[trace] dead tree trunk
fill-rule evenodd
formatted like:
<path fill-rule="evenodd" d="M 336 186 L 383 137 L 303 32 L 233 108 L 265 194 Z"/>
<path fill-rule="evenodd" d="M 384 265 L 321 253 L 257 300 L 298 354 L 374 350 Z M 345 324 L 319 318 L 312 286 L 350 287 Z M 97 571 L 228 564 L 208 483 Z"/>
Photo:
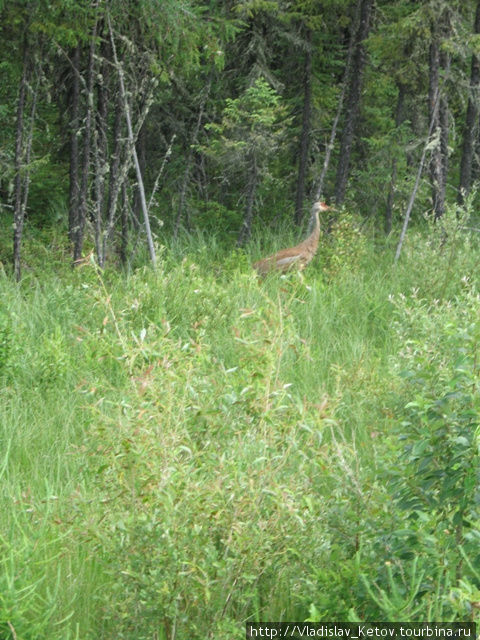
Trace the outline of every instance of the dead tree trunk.
<path fill-rule="evenodd" d="M 115 216 L 119 194 L 120 190 L 124 184 L 125 180 L 122 180 L 120 168 L 122 145 L 122 123 L 121 119 L 122 109 L 121 98 L 118 93 L 116 102 L 113 129 L 113 148 L 110 160 L 108 194 L 106 208 L 106 227 L 103 232 L 102 253 L 105 259 L 112 236 L 115 220 Z"/>
<path fill-rule="evenodd" d="M 360 108 L 361 89 L 363 73 L 366 61 L 366 53 L 363 41 L 367 38 L 369 32 L 373 0 L 358 0 L 361 4 L 359 9 L 360 13 L 359 23 L 355 39 L 355 43 L 352 60 L 352 66 L 347 99 L 345 107 L 346 112 L 343 132 L 341 140 L 335 187 L 335 200 L 338 205 L 343 204 L 349 172 L 352 145 Z"/>
<path fill-rule="evenodd" d="M 326 148 L 324 161 L 321 173 L 317 185 L 316 183 L 314 201 L 318 201 L 323 193 L 323 188 L 325 179 L 329 166 L 332 151 L 334 147 L 337 132 L 338 124 L 342 111 L 346 92 L 347 80 L 349 73 L 349 68 L 351 56 L 349 56 L 349 60 L 347 62 L 342 90 L 338 101 L 337 110 L 332 126 L 330 137 Z"/>
<path fill-rule="evenodd" d="M 118 59 L 112 28 L 109 16 L 108 17 L 108 23 L 114 61 L 118 74 L 120 89 L 127 129 L 130 148 L 137 176 L 138 186 L 143 214 L 149 252 L 153 267 L 156 267 L 156 254 L 150 224 L 148 209 L 145 194 L 143 179 L 137 153 L 135 147 L 135 141 L 128 100 L 126 93 L 123 68 Z"/>
<path fill-rule="evenodd" d="M 331 154 L 334 148 L 338 125 L 343 109 L 347 87 L 351 74 L 352 61 L 355 37 L 358 26 L 361 4 L 357 3 L 354 25 L 349 41 L 349 45 L 342 82 L 342 89 L 338 100 L 336 112 L 332 126 L 329 141 L 326 147 L 324 161 L 321 173 L 314 189 L 314 202 L 319 201 L 323 193 L 324 183 L 330 162 Z M 310 218 L 310 229 L 313 229 L 314 219 L 314 212 L 312 207 Z"/>
<path fill-rule="evenodd" d="M 440 52 L 440 39 L 436 24 L 432 29 L 432 41 L 430 45 L 429 68 L 429 117 L 434 120 L 434 136 L 435 142 L 430 163 L 430 172 L 432 187 L 432 195 L 434 219 L 438 220 L 445 212 L 446 189 L 448 165 L 448 106 L 446 98 L 443 94 L 439 97 L 440 103 L 433 119 L 435 96 L 439 94 L 440 72 L 442 68 L 448 71 L 449 63 L 448 58 Z"/>
<path fill-rule="evenodd" d="M 298 226 L 302 223 L 304 215 L 304 210 L 305 188 L 311 125 L 312 80 L 312 33 L 311 29 L 307 28 L 306 35 L 306 45 L 304 75 L 304 79 L 303 83 L 304 89 L 304 93 L 302 123 L 302 130 L 300 142 L 296 196 L 295 213 L 295 221 Z"/>
<path fill-rule="evenodd" d="M 445 204 L 444 199 L 444 193 L 442 189 L 443 177 L 440 143 L 440 130 L 438 113 L 438 109 L 434 121 L 433 130 L 437 139 L 432 154 L 430 165 L 430 172 L 432 187 L 432 192 L 433 210 L 435 219 L 443 214 Z M 433 96 L 439 89 L 439 68 L 440 64 L 438 43 L 435 39 L 430 45 L 429 58 L 429 111 L 430 119 L 432 119 L 433 107 Z"/>
<path fill-rule="evenodd" d="M 411 214 L 420 182 L 421 177 L 425 163 L 427 150 L 431 143 L 431 139 L 437 120 L 440 98 L 438 90 L 437 92 L 433 97 L 432 114 L 428 133 L 417 172 L 416 180 L 412 191 L 405 215 L 404 221 L 394 259 L 395 263 L 399 260 L 406 234 Z"/>
<path fill-rule="evenodd" d="M 121 235 L 119 251 L 120 261 L 123 267 L 125 267 L 127 263 L 128 232 L 128 204 L 127 189 L 124 181 L 121 188 L 122 195 L 121 210 Z"/>
<path fill-rule="evenodd" d="M 110 63 L 108 59 L 108 48 L 104 42 L 102 45 L 102 66 L 97 87 L 97 106 L 95 126 L 95 138 L 94 142 L 95 156 L 95 241 L 99 266 L 104 268 L 106 256 L 104 242 L 103 224 L 104 210 L 106 177 L 109 169 L 107 158 L 107 150 L 108 106 L 109 102 L 108 97 L 108 82 L 110 70 Z"/>
<path fill-rule="evenodd" d="M 480 57 L 474 53 L 471 62 L 470 90 L 464 128 L 460 172 L 460 177 L 458 197 L 458 202 L 462 204 L 466 195 L 469 193 L 471 186 L 473 153 L 475 136 L 478 129 L 478 123 L 480 112 L 479 102 L 480 70 Z M 474 26 L 474 34 L 480 34 L 480 0 L 477 4 Z"/>
<path fill-rule="evenodd" d="M 146 163 L 146 127 L 142 126 L 139 131 L 136 142 L 136 147 L 140 169 L 143 177 L 145 175 Z M 140 193 L 138 186 L 134 189 L 133 205 L 133 209 L 135 216 L 134 221 L 142 219 L 142 211 Z"/>
<path fill-rule="evenodd" d="M 102 224 L 103 210 L 102 206 L 103 202 L 102 175 L 102 167 L 100 147 L 99 137 L 100 137 L 98 129 L 94 128 L 93 145 L 94 169 L 94 204 L 93 208 L 94 212 L 94 239 L 98 265 L 103 268 L 104 264 L 104 257 L 102 249 Z"/>
<path fill-rule="evenodd" d="M 397 164 L 398 162 L 396 153 L 394 153 L 392 158 L 391 169 L 391 178 L 385 213 L 385 232 L 387 235 L 391 232 L 393 217 L 393 204 L 396 187 L 397 173 Z M 395 124 L 397 131 L 403 121 L 404 113 L 405 85 L 398 83 L 398 93 L 395 117 Z"/>
<path fill-rule="evenodd" d="M 29 49 L 27 37 L 25 34 L 23 46 L 23 69 L 19 89 L 16 119 L 15 168 L 14 191 L 14 219 L 13 250 L 14 276 L 18 282 L 21 277 L 21 245 L 24 221 L 23 190 L 23 180 L 22 180 L 24 144 L 24 129 L 25 107 L 27 86 L 29 71 Z"/>
<path fill-rule="evenodd" d="M 74 264 L 80 260 L 82 253 L 86 218 L 89 199 L 89 177 L 91 146 L 92 129 L 93 107 L 93 93 L 95 74 L 95 56 L 97 25 L 97 20 L 93 27 L 91 37 L 89 50 L 87 70 L 86 97 L 86 108 L 84 128 L 83 145 L 80 188 L 78 197 L 77 218 L 75 228 L 75 233 L 74 252 L 73 256 Z"/>
<path fill-rule="evenodd" d="M 448 96 L 446 91 L 441 92 L 441 100 L 439 106 L 440 141 L 440 143 L 442 166 L 442 184 L 446 197 L 446 191 L 448 174 L 449 156 L 448 142 L 449 132 L 449 117 Z M 440 67 L 443 72 L 444 77 L 446 82 L 449 74 L 451 58 L 449 54 L 441 50 L 440 55 Z"/>
<path fill-rule="evenodd" d="M 79 113 L 80 83 L 80 45 L 77 45 L 74 50 L 72 62 L 73 67 L 72 88 L 70 111 L 70 156 L 69 179 L 69 213 L 68 232 L 70 241 L 74 244 L 75 238 L 75 230 L 77 225 L 79 185 L 78 176 L 78 167 L 79 163 L 78 159 Z"/>
<path fill-rule="evenodd" d="M 25 149 L 25 165 L 23 179 L 22 220 L 25 220 L 31 176 L 30 175 L 30 168 L 31 156 L 34 132 L 36 111 L 38 95 L 40 83 L 40 72 L 37 67 L 37 78 L 36 85 L 33 91 L 30 110 L 29 121 L 29 129 L 27 135 Z"/>

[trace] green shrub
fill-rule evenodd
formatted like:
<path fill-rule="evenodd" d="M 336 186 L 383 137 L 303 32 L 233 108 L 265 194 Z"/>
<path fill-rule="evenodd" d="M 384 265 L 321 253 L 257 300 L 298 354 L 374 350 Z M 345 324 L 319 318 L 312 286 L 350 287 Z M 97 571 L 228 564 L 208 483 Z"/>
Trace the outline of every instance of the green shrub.
<path fill-rule="evenodd" d="M 328 278 L 333 279 L 341 273 L 350 273 L 358 269 L 362 261 L 365 257 L 367 249 L 367 241 L 365 236 L 360 229 L 360 219 L 347 212 L 342 212 L 338 216 L 332 223 L 332 227 L 330 233 L 323 236 L 320 247 L 320 254 L 323 264 L 323 270 Z"/>
<path fill-rule="evenodd" d="M 415 290 L 409 297 L 401 295 L 393 300 L 397 314 L 395 326 L 402 348 L 394 365 L 396 373 L 405 380 L 401 396 L 409 399 L 399 411 L 400 415 L 394 431 L 400 445 L 395 463 L 387 467 L 396 513 L 396 523 L 389 536 L 390 558 L 374 583 L 366 579 L 370 596 L 388 620 L 411 619 L 461 619 L 465 617 L 465 591 L 471 591 L 479 576 L 473 569 L 480 561 L 478 546 L 480 471 L 479 457 L 480 419 L 478 351 L 480 342 L 480 324 L 478 320 L 478 295 L 474 286 L 464 280 L 464 291 L 453 301 L 431 301 L 419 297 Z"/>
<path fill-rule="evenodd" d="M 411 239 L 418 251 L 406 251 L 395 270 L 389 252 L 378 253 L 366 237 L 359 239 L 366 251 L 357 253 L 354 239 L 328 281 L 319 274 L 322 257 L 303 272 L 257 279 L 247 250 L 229 252 L 215 236 L 183 238 L 160 252 L 156 273 L 145 266 L 126 275 L 99 271 L 91 262 L 72 272 L 69 267 L 44 273 L 34 244 L 29 245 L 30 271 L 20 285 L 0 278 L 5 344 L 0 392 L 1 560 L 8 568 L 1 630 L 9 634 L 8 621 L 30 638 L 19 619 L 40 619 L 35 638 L 168 638 L 241 637 L 244 619 L 388 619 L 474 616 L 478 579 L 478 520 L 474 469 L 477 465 L 477 290 L 464 271 L 475 262 L 475 249 L 460 242 L 425 263 L 424 258 L 435 253 L 432 243 L 414 234 Z M 52 242 L 53 264 L 62 264 L 63 247 Z M 350 226 L 344 237 L 357 238 Z"/>

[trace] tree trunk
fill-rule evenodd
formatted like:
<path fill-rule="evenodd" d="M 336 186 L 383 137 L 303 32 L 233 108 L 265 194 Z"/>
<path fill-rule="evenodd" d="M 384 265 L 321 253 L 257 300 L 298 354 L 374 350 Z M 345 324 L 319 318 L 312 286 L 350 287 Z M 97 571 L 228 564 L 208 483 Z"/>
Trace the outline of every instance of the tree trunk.
<path fill-rule="evenodd" d="M 145 126 L 142 126 L 138 133 L 136 144 L 138 159 L 142 176 L 145 176 L 146 162 L 146 130 Z M 139 186 L 134 190 L 133 209 L 135 216 L 134 220 L 140 220 L 142 216 L 142 211 L 140 193 Z"/>
<path fill-rule="evenodd" d="M 119 252 L 120 260 L 123 267 L 125 267 L 127 263 L 128 232 L 128 205 L 127 190 L 126 185 L 124 180 L 121 190 L 122 192 L 121 217 L 121 238 Z"/>
<path fill-rule="evenodd" d="M 448 145 L 449 127 L 448 122 L 449 118 L 448 111 L 448 97 L 446 91 L 443 91 L 441 95 L 441 100 L 439 106 L 440 141 L 441 156 L 442 164 L 442 183 L 444 191 L 446 191 L 448 172 L 448 166 L 449 154 Z M 451 58 L 448 53 L 441 51 L 440 54 L 440 67 L 444 73 L 444 77 L 447 78 L 449 74 Z"/>
<path fill-rule="evenodd" d="M 393 204 L 396 187 L 397 173 L 397 161 L 398 163 L 396 152 L 394 152 L 391 167 L 391 178 L 385 214 L 385 232 L 387 235 L 391 232 L 393 216 Z M 395 120 L 395 124 L 397 131 L 403 121 L 404 115 L 405 85 L 398 83 L 398 93 Z"/>
<path fill-rule="evenodd" d="M 102 202 L 103 198 L 102 193 L 102 184 L 100 150 L 99 135 L 98 129 L 95 126 L 93 138 L 94 175 L 94 191 L 93 195 L 94 203 L 93 209 L 94 217 L 94 238 L 98 264 L 102 269 L 104 265 L 104 259 L 102 239 L 102 216 L 103 218 Z"/>
<path fill-rule="evenodd" d="M 180 194 L 179 205 L 174 230 L 174 236 L 177 237 L 182 219 L 188 183 L 190 178 L 191 168 L 193 157 L 193 146 L 196 144 L 202 121 L 206 102 L 210 93 L 212 74 L 210 75 L 200 107 L 191 143 L 189 145 L 189 151 L 187 157 L 186 163 Z"/>
<path fill-rule="evenodd" d="M 107 151 L 108 105 L 109 101 L 107 88 L 110 69 L 110 62 L 108 59 L 108 50 L 104 41 L 102 44 L 102 68 L 97 89 L 97 106 L 95 134 L 95 231 L 97 255 L 99 266 L 103 268 L 105 264 L 106 254 L 103 239 L 104 239 L 103 226 L 105 191 L 105 180 L 108 170 Z"/>
<path fill-rule="evenodd" d="M 79 114 L 80 78 L 79 79 L 80 69 L 80 44 L 75 47 L 72 61 L 73 65 L 72 93 L 70 109 L 71 113 L 70 118 L 70 157 L 69 180 L 69 215 L 68 232 L 70 241 L 73 244 L 75 240 L 75 230 L 77 226 L 79 185 L 78 178 L 78 167 L 79 163 L 78 154 Z"/>
<path fill-rule="evenodd" d="M 350 79 L 355 38 L 358 27 L 360 16 L 361 3 L 357 3 L 355 17 L 352 32 L 349 40 L 349 44 L 342 83 L 342 89 L 338 100 L 336 112 L 332 126 L 329 141 L 326 147 L 324 161 L 321 173 L 314 189 L 314 202 L 317 202 L 322 197 L 324 183 L 330 162 L 331 154 L 334 148 L 338 125 L 343 109 L 347 86 Z M 312 229 L 315 222 L 313 206 L 310 216 L 310 223 L 309 228 Z"/>
<path fill-rule="evenodd" d="M 296 195 L 295 216 L 295 221 L 298 226 L 303 222 L 304 212 L 305 187 L 311 126 L 312 79 L 312 34 L 311 29 L 307 28 L 306 35 L 306 46 L 304 76 L 304 93 L 302 123 L 302 128 L 299 153 L 299 160 Z"/>
<path fill-rule="evenodd" d="M 27 37 L 25 34 L 23 46 L 23 69 L 19 89 L 16 119 L 16 137 L 15 152 L 14 207 L 13 259 L 15 280 L 19 281 L 21 277 L 21 247 L 24 219 L 23 194 L 23 183 L 22 176 L 23 164 L 24 122 L 26 94 L 29 70 L 29 50 Z"/>
<path fill-rule="evenodd" d="M 352 60 L 352 71 L 350 77 L 344 127 L 341 140 L 340 151 L 335 184 L 335 202 L 340 206 L 344 200 L 349 171 L 350 160 L 353 140 L 359 113 L 361 93 L 362 78 L 366 60 L 364 41 L 367 37 L 369 32 L 373 0 L 357 0 L 361 3 L 360 10 L 360 18 L 355 40 L 355 45 Z"/>
<path fill-rule="evenodd" d="M 84 230 L 86 219 L 89 196 L 88 195 L 91 146 L 92 121 L 93 111 L 93 94 L 95 71 L 95 54 L 97 27 L 97 20 L 93 28 L 91 36 L 89 51 L 87 72 L 86 103 L 86 109 L 84 129 L 82 162 L 81 173 L 81 180 L 78 201 L 78 214 L 75 229 L 75 238 L 73 259 L 75 264 L 81 258 L 83 246 L 84 234 Z"/>
<path fill-rule="evenodd" d="M 167 162 L 171 156 L 172 152 L 173 144 L 177 134 L 173 133 L 171 139 L 167 149 L 165 153 L 158 173 L 153 186 L 148 204 L 148 210 L 150 211 L 154 203 L 155 196 L 159 185 L 160 179 L 162 176 Z"/>
<path fill-rule="evenodd" d="M 122 141 L 122 125 L 121 118 L 122 110 L 121 97 L 118 93 L 116 102 L 113 129 L 113 149 L 110 160 L 109 177 L 109 183 L 106 210 L 106 227 L 103 234 L 103 246 L 102 251 L 105 260 L 107 253 L 109 244 L 111 240 L 115 220 L 115 216 L 120 189 L 126 183 L 122 178 L 120 168 Z"/>
<path fill-rule="evenodd" d="M 432 114 L 428 133 L 417 172 L 416 180 L 412 191 L 405 215 L 403 225 L 395 255 L 395 264 L 399 259 L 405 238 L 411 214 L 415 200 L 424 166 L 428 147 L 431 145 L 431 137 L 433 133 L 438 114 L 440 98 L 438 89 L 436 93 L 432 97 Z"/>
<path fill-rule="evenodd" d="M 446 169 L 445 164 L 446 160 L 443 156 L 444 150 L 444 135 L 443 128 L 444 124 L 441 117 L 443 97 L 439 97 L 440 103 L 438 109 L 434 111 L 435 102 L 434 97 L 439 94 L 440 58 L 440 54 L 438 38 L 437 34 L 434 32 L 432 41 L 430 45 L 429 66 L 429 114 L 430 120 L 433 120 L 433 129 L 435 142 L 430 163 L 430 172 L 432 188 L 433 211 L 435 220 L 439 219 L 443 214 L 445 210 L 446 180 Z"/>
<path fill-rule="evenodd" d="M 465 121 L 465 127 L 463 137 L 458 198 L 458 202 L 462 204 L 471 187 L 473 150 L 480 112 L 479 104 L 480 66 L 480 59 L 476 54 L 472 54 L 471 66 L 470 91 Z M 477 4 L 474 26 L 474 34 L 480 34 L 480 0 Z"/>
<path fill-rule="evenodd" d="M 36 84 L 32 98 L 29 119 L 29 129 L 28 131 L 25 145 L 24 160 L 25 165 L 23 173 L 22 204 L 22 221 L 25 220 L 29 192 L 30 180 L 30 169 L 31 155 L 35 125 L 35 121 L 37 102 L 41 75 L 37 69 L 37 79 Z"/>
<path fill-rule="evenodd" d="M 118 59 L 112 28 L 109 16 L 108 17 L 109 31 L 115 65 L 118 73 L 121 95 L 127 127 L 128 138 L 136 172 L 138 182 L 138 186 L 143 214 L 149 252 L 154 269 L 156 265 L 156 254 L 151 231 L 148 209 L 146 199 L 142 174 L 135 146 L 135 141 L 132 124 L 129 105 L 124 82 L 124 73 L 123 68 Z"/>
<path fill-rule="evenodd" d="M 256 160 L 253 152 L 250 157 L 249 167 L 250 166 L 247 192 L 247 196 L 243 222 L 237 240 L 237 246 L 243 246 L 250 236 L 253 218 L 255 198 L 258 181 L 258 172 Z"/>

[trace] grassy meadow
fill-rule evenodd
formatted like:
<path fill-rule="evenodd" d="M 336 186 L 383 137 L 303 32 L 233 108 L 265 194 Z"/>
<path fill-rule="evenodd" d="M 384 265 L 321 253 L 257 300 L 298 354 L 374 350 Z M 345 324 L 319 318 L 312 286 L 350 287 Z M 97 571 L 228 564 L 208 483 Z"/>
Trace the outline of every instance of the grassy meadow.
<path fill-rule="evenodd" d="M 354 230 L 348 220 L 323 242 L 317 258 L 305 272 L 257 279 L 249 264 L 261 254 L 259 240 L 246 253 L 224 248 L 213 238 L 185 240 L 160 250 L 158 270 L 140 266 L 127 272 L 98 270 L 92 261 L 71 272 L 61 246 L 52 239 L 43 249 L 26 237 L 24 278 L 18 286 L 3 272 L 0 282 L 0 638 L 17 640 L 185 640 L 244 637 L 245 620 L 476 620 L 480 601 L 479 522 L 479 247 L 466 232 L 412 231 L 398 265 L 393 265 L 393 248 Z M 6 265 L 6 238 L 0 256 Z"/>

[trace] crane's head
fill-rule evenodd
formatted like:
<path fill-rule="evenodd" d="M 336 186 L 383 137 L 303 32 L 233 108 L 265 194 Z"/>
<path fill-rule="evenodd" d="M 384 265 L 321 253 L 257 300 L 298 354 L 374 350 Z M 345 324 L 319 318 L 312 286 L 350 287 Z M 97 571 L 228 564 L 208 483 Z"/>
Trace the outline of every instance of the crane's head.
<path fill-rule="evenodd" d="M 313 208 L 314 213 L 318 212 L 322 212 L 331 210 L 332 208 L 322 201 L 318 201 L 314 203 Z"/>

